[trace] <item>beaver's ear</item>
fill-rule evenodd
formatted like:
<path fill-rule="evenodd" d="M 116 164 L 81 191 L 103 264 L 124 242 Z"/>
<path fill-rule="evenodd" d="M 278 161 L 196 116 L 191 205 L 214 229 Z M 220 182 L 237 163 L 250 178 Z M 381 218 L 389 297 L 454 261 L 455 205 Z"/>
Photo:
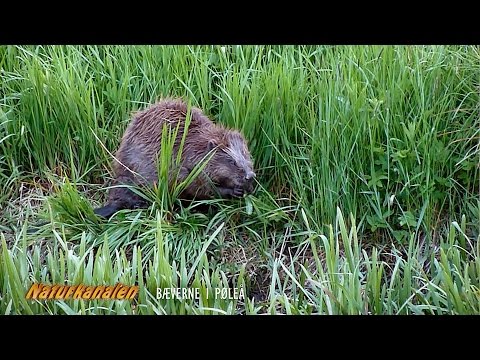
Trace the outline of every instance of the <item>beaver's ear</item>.
<path fill-rule="evenodd" d="M 209 140 L 207 146 L 207 151 L 210 151 L 218 146 L 218 144 L 213 140 Z"/>

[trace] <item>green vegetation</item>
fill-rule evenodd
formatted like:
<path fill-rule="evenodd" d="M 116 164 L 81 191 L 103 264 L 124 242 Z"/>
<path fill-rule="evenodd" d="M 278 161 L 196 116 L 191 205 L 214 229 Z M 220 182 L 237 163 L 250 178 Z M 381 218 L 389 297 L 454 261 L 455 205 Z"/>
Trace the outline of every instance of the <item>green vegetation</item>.
<path fill-rule="evenodd" d="M 0 314 L 345 314 L 479 314 L 480 306 L 480 48 L 473 46 L 0 46 L 0 301 Z M 133 112 L 164 96 L 181 96 L 205 111 L 216 122 L 240 129 L 247 139 L 256 167 L 258 185 L 256 193 L 239 200 L 215 200 L 183 206 L 176 200 L 177 191 L 166 191 L 168 145 L 161 155 L 159 186 L 146 195 L 154 202 L 150 209 L 120 212 L 108 221 L 99 220 L 92 210 L 104 202 L 112 174 L 110 160 Z M 140 291 L 135 301 L 25 300 L 25 294 L 34 281 L 48 284 L 139 285 Z M 200 289 L 201 298 L 183 301 L 156 298 L 157 287 L 187 287 Z M 246 299 L 222 299 L 213 295 L 218 288 L 245 289 Z M 31 235 L 27 230 L 44 219 L 48 222 Z"/>

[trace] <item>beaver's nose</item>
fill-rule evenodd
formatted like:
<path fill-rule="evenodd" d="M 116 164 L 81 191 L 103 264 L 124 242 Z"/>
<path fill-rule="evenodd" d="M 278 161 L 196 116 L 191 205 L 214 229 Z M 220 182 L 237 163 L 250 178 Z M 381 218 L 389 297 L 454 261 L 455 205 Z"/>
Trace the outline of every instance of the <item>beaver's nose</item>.
<path fill-rule="evenodd" d="M 245 177 L 246 180 L 250 180 L 254 178 L 255 178 L 256 174 L 254 172 L 250 171 L 248 172 L 247 173 Z"/>

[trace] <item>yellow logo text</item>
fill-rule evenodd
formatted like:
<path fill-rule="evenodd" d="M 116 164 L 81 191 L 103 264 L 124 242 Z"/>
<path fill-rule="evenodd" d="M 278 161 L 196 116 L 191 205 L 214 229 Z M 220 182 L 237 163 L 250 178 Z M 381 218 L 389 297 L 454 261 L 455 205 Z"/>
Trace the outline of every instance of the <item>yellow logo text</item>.
<path fill-rule="evenodd" d="M 139 290 L 139 286 L 128 286 L 118 283 L 114 286 L 88 286 L 81 284 L 75 286 L 59 285 L 45 285 L 41 283 L 33 283 L 28 291 L 26 295 L 26 299 L 55 300 L 79 299 L 90 300 L 98 299 L 113 300 L 130 300 L 136 297 Z"/>

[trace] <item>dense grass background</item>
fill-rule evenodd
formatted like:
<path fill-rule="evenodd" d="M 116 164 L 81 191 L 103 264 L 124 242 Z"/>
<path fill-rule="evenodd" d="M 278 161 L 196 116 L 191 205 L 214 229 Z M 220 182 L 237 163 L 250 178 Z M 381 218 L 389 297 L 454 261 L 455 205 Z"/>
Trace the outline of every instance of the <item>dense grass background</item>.
<path fill-rule="evenodd" d="M 480 297 L 480 199 L 480 47 L 466 46 L 55 46 L 0 47 L 0 230 L 3 243 L 0 259 L 0 313 L 259 313 L 478 313 Z M 105 224 L 94 217 L 91 206 L 103 202 L 109 180 L 111 157 L 132 113 L 163 96 L 182 96 L 201 108 L 215 121 L 243 130 L 257 167 L 259 187 L 255 194 L 239 201 L 215 201 L 216 209 L 203 214 L 184 208 L 173 211 L 161 193 L 151 195 L 156 204 L 147 211 L 122 212 Z M 118 280 L 142 284 L 138 303 L 114 302 L 29 302 L 22 298 L 32 281 L 109 284 Z M 175 302 L 154 299 L 156 286 L 200 286 L 205 292 L 217 287 L 246 286 L 248 301 Z M 25 231 L 39 214 L 50 220 L 38 234 L 27 235 Z"/>

